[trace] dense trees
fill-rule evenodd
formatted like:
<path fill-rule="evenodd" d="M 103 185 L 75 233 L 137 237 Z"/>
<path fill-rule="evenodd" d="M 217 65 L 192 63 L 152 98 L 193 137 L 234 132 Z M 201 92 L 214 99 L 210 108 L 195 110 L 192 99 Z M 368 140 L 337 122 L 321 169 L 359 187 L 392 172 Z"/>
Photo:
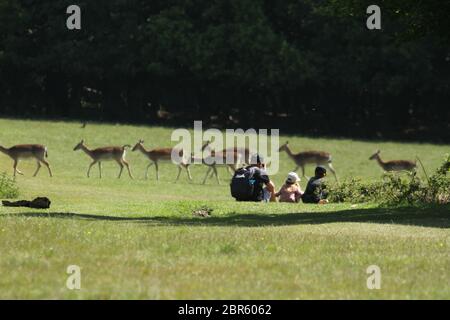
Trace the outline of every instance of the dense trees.
<path fill-rule="evenodd" d="M 0 113 L 4 115 L 79 118 L 107 121 L 125 121 L 187 125 L 194 119 L 202 119 L 212 126 L 277 128 L 308 134 L 449 141 L 450 52 L 448 20 L 443 13 L 447 4 L 434 1 L 379 1 L 382 12 L 382 31 L 368 31 L 365 24 L 368 1 L 346 0 L 339 1 L 287 0 L 113 0 L 77 1 L 82 11 L 82 30 L 69 31 L 66 27 L 66 8 L 74 1 L 60 0 L 0 0 Z"/>

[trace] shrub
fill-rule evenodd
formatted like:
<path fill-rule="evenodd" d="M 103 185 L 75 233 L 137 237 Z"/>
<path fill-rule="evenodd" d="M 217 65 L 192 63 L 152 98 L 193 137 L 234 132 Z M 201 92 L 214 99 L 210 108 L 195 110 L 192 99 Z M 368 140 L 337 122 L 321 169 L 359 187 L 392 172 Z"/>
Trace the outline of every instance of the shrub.
<path fill-rule="evenodd" d="M 329 198 L 330 202 L 346 202 L 359 203 L 375 201 L 378 197 L 378 193 L 381 187 L 381 183 L 364 183 L 361 179 L 355 178 L 351 178 L 353 179 L 346 180 L 339 184 L 335 184 L 328 186 Z"/>
<path fill-rule="evenodd" d="M 376 202 L 389 205 L 432 203 L 445 204 L 450 203 L 450 175 L 446 174 L 450 171 L 450 155 L 446 155 L 443 163 L 428 180 L 428 184 L 421 181 L 415 172 L 400 175 L 393 173 L 386 173 L 382 182 L 373 182 L 371 183 L 363 182 L 359 179 L 354 179 L 347 180 L 339 184 L 330 185 L 328 188 L 329 194 L 329 200 L 332 202 L 350 202 L 354 203 L 371 202 Z"/>
<path fill-rule="evenodd" d="M 19 195 L 19 190 L 14 180 L 10 178 L 5 174 L 7 173 L 3 173 L 1 174 L 0 175 L 0 198 L 8 199 L 15 198 Z"/>
<path fill-rule="evenodd" d="M 443 204 L 450 203 L 450 175 L 447 174 L 450 170 L 450 154 L 447 154 L 442 164 L 436 171 L 429 179 L 429 188 L 424 190 L 425 192 L 423 196 L 428 202 L 438 203 Z"/>

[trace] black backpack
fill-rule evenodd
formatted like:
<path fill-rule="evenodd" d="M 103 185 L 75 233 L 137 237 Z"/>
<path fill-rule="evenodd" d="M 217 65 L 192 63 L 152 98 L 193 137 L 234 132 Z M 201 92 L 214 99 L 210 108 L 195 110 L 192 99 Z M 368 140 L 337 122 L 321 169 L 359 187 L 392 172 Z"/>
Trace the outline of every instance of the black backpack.
<path fill-rule="evenodd" d="M 236 171 L 231 181 L 230 187 L 231 191 L 231 195 L 238 201 L 250 201 L 254 200 L 254 193 L 256 180 L 253 179 L 254 171 L 246 168 L 241 168 Z"/>

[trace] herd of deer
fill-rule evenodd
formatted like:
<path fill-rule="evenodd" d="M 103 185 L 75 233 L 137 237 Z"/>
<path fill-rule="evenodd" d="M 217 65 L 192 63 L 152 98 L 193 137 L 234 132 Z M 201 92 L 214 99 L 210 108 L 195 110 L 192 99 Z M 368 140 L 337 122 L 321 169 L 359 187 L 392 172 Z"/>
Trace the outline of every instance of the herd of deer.
<path fill-rule="evenodd" d="M 143 140 L 139 140 L 137 144 L 132 148 L 132 152 L 138 150 L 146 156 L 150 161 L 145 172 L 145 177 L 147 180 L 149 168 L 154 164 L 156 173 L 156 179 L 159 180 L 159 168 L 158 163 L 162 161 L 171 161 L 172 152 L 178 153 L 180 158 L 185 159 L 181 163 L 177 164 L 178 170 L 176 181 L 179 179 L 182 169 L 186 170 L 189 180 L 193 180 L 189 169 L 190 163 L 198 162 L 207 166 L 208 168 L 203 180 L 204 185 L 208 177 L 215 175 L 218 184 L 220 184 L 217 168 L 219 166 L 226 166 L 229 172 L 235 171 L 241 165 L 250 163 L 250 157 L 251 153 L 249 149 L 236 147 L 218 151 L 210 150 L 209 156 L 201 159 L 197 159 L 192 155 L 184 155 L 182 149 L 160 148 L 149 150 L 145 148 Z M 91 169 L 96 164 L 98 163 L 100 179 L 102 176 L 102 161 L 116 161 L 120 168 L 118 178 L 120 178 L 124 167 L 126 167 L 130 178 L 133 178 L 128 162 L 125 160 L 126 150 L 131 145 L 103 147 L 94 149 L 87 148 L 83 140 L 75 146 L 74 151 L 81 150 L 85 152 L 92 160 L 87 171 L 87 175 L 89 178 Z M 50 176 L 52 176 L 50 165 L 46 159 L 48 155 L 46 146 L 35 144 L 29 144 L 25 145 L 18 145 L 8 148 L 0 146 L 0 151 L 12 158 L 13 162 L 14 175 L 23 173 L 16 168 L 20 160 L 25 159 L 35 159 L 37 163 L 37 168 L 33 176 L 37 175 L 43 163 L 47 168 Z M 332 158 L 329 152 L 317 151 L 306 151 L 297 153 L 293 153 L 290 148 L 288 142 L 279 147 L 280 152 L 284 150 L 295 163 L 296 167 L 293 171 L 297 171 L 300 167 L 302 170 L 302 176 L 305 177 L 305 165 L 309 164 L 313 164 L 325 166 L 332 172 L 337 182 L 336 173 L 332 165 Z M 385 172 L 400 171 L 413 171 L 416 167 L 416 162 L 408 160 L 399 160 L 383 161 L 380 156 L 379 150 L 368 159 L 375 160 Z M 209 147 L 210 141 L 202 146 L 202 151 Z"/>

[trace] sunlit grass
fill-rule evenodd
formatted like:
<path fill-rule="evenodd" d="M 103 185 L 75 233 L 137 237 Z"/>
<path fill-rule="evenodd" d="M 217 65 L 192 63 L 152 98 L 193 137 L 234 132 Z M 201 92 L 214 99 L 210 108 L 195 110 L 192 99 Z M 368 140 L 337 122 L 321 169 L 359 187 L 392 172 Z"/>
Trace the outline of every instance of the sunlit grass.
<path fill-rule="evenodd" d="M 200 185 L 206 169 L 201 164 L 192 168 L 194 182 L 189 182 L 183 172 L 179 182 L 175 185 L 176 169 L 172 164 L 160 165 L 161 180 L 156 183 L 153 170 L 148 181 L 143 179 L 146 161 L 140 153 L 127 153 L 135 179 L 131 181 L 125 173 L 120 180 L 116 178 L 118 170 L 116 163 L 104 163 L 103 179 L 98 179 L 97 167 L 93 167 L 91 179 L 85 177 L 89 161 L 85 154 L 71 150 L 84 137 L 88 146 L 133 144 L 142 137 L 149 148 L 174 145 L 170 140 L 171 129 L 118 125 L 89 125 L 82 130 L 79 123 L 2 120 L 0 124 L 0 144 L 6 146 L 21 143 L 42 143 L 49 147 L 49 157 L 55 176 L 50 179 L 43 167 L 38 178 L 31 178 L 36 163 L 24 162 L 19 165 L 25 175 L 17 178 L 21 198 L 30 199 L 36 196 L 48 196 L 52 201 L 52 209 L 40 211 L 23 208 L 0 208 L 0 298 L 146 298 L 155 299 L 178 298 L 204 299 L 225 298 L 369 298 L 450 298 L 449 273 L 450 225 L 449 206 L 414 208 L 379 208 L 375 205 L 330 204 L 326 206 L 252 203 L 236 203 L 229 195 L 229 176 L 225 169 L 219 169 L 222 185 L 218 186 L 212 178 L 207 185 Z M 441 145 L 320 139 L 311 139 L 291 136 L 281 138 L 288 140 L 293 150 L 322 149 L 332 153 L 334 165 L 341 179 L 354 176 L 372 180 L 381 178 L 381 169 L 367 158 L 377 149 L 382 149 L 382 157 L 413 159 L 418 155 L 430 172 L 439 165 L 449 146 Z M 82 270 L 82 290 L 72 292 L 66 288 L 66 267 L 71 264 L 79 265 Z M 379 265 L 382 273 L 382 289 L 369 291 L 366 286 L 366 269 L 371 264 Z M 286 154 L 282 154 L 280 172 L 273 178 L 278 187 L 287 173 L 295 167 Z M 213 208 L 211 218 L 192 217 L 192 211 L 202 206 Z M 9 158 L 0 153 L 0 172 L 12 173 L 12 164 Z"/>

